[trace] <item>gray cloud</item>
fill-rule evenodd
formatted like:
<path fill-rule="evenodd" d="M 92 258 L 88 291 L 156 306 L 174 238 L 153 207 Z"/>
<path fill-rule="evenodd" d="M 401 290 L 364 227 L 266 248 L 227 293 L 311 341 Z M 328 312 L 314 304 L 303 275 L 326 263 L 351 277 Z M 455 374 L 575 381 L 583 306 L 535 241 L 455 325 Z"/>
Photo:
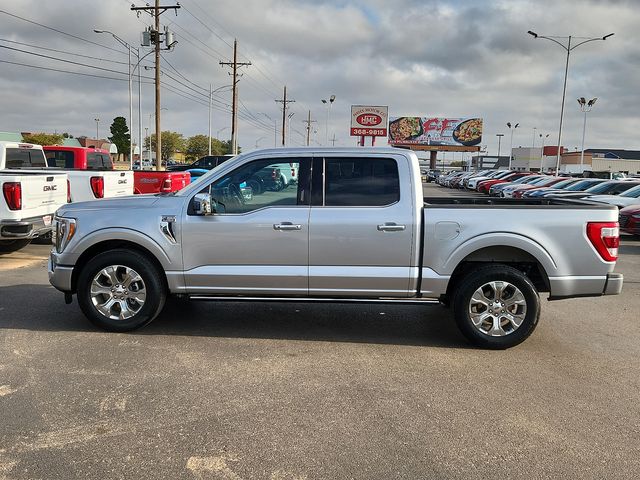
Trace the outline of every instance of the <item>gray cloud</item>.
<path fill-rule="evenodd" d="M 324 138 L 325 111 L 320 99 L 334 93 L 338 98 L 332 109 L 330 129 L 345 146 L 356 142 L 348 136 L 349 106 L 358 103 L 389 104 L 392 114 L 480 115 L 485 119 L 485 144 L 495 151 L 495 133 L 506 132 L 506 121 L 521 122 L 513 143 L 529 146 L 533 139 L 533 127 L 554 137 L 557 131 L 564 64 L 563 50 L 550 42 L 534 39 L 525 33 L 529 28 L 541 34 L 590 36 L 616 32 L 612 39 L 583 46 L 572 53 L 567 95 L 564 143 L 571 148 L 579 144 L 583 120 L 574 99 L 579 96 L 597 96 L 600 100 L 589 117 L 588 145 L 596 147 L 639 148 L 636 132 L 640 50 L 635 28 L 640 18 L 634 2 L 577 1 L 573 2 L 541 1 L 371 0 L 367 1 L 223 0 L 214 3 L 201 0 L 185 0 L 177 18 L 168 12 L 162 18 L 178 35 L 179 45 L 165 57 L 191 84 L 165 65 L 165 72 L 188 85 L 180 86 L 165 76 L 166 81 L 199 100 L 200 104 L 163 89 L 163 127 L 189 135 L 207 132 L 206 94 L 198 86 L 216 88 L 231 83 L 227 71 L 217 63 L 231 56 L 230 44 L 236 36 L 243 60 L 250 59 L 255 65 L 244 69 L 239 88 L 243 114 L 270 124 L 258 111 L 279 120 L 278 99 L 285 83 L 296 103 L 292 105 L 292 140 L 302 142 L 307 109 L 312 109 L 320 139 Z M 3 102 L 0 131 L 53 130 L 92 135 L 96 114 L 102 119 L 103 133 L 113 117 L 127 113 L 127 82 L 70 75 L 2 64 L 1 91 L 10 93 Z M 4 7 L 13 13 L 117 49 L 123 49 L 107 35 L 94 35 L 92 28 L 110 29 L 134 45 L 150 19 L 130 12 L 128 0 L 104 2 L 28 0 Z M 93 56 L 92 60 L 16 46 L 25 49 L 123 71 L 127 65 L 103 62 L 99 58 L 126 62 L 126 55 L 79 41 L 1 14 L 2 38 Z M 0 49 L 0 59 L 107 76 L 116 75 Z M 240 118 L 240 145 L 250 149 L 260 137 L 262 147 L 271 144 L 273 136 L 272 127 L 258 128 Z M 143 84 L 143 122 L 146 127 L 153 104 L 153 87 Z M 214 110 L 214 132 L 230 125 L 230 114 Z M 229 105 L 230 93 L 222 91 L 216 98 Z"/>

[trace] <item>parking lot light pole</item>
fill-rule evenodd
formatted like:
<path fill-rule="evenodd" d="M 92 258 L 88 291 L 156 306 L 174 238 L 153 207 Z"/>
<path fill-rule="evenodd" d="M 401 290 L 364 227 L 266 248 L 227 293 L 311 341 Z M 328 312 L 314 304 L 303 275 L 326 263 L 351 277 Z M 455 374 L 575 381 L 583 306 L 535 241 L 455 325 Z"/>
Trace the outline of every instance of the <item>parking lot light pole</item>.
<path fill-rule="evenodd" d="M 277 146 L 277 122 L 273 119 L 267 114 L 263 112 L 259 112 L 257 113 L 264 116 L 274 123 L 274 148 L 278 147 Z"/>
<path fill-rule="evenodd" d="M 585 97 L 581 97 L 577 100 L 580 106 L 580 109 L 584 114 L 581 151 L 581 158 L 580 162 L 581 172 L 584 167 L 584 153 L 585 137 L 586 127 L 587 113 L 591 111 L 593 107 L 597 100 L 597 97 L 587 101 Z"/>
<path fill-rule="evenodd" d="M 328 131 L 330 115 L 331 107 L 336 98 L 336 95 L 331 95 L 328 100 L 324 99 L 321 100 L 323 104 L 325 104 L 327 108 L 326 120 L 325 129 L 325 146 L 327 146 L 329 141 L 329 136 Z"/>
<path fill-rule="evenodd" d="M 526 32 L 536 39 L 544 39 L 552 41 L 564 49 L 567 52 L 566 59 L 561 109 L 558 136 L 556 160 L 556 167 L 555 176 L 559 175 L 561 151 L 560 152 L 561 145 L 562 129 L 566 91 L 570 54 L 572 50 L 586 43 L 596 41 L 603 41 L 615 34 L 611 33 L 602 37 L 596 37 L 583 39 L 580 37 L 574 37 L 570 36 L 566 37 L 542 36 L 530 30 Z M 582 41 L 572 46 L 572 39 L 576 38 L 582 39 Z M 568 40 L 566 45 L 556 39 Z"/>
<path fill-rule="evenodd" d="M 550 134 L 547 134 L 543 136 L 543 134 L 539 134 L 539 135 L 542 140 L 542 144 L 540 162 L 540 173 L 542 173 L 543 169 L 544 154 L 545 140 L 545 139 L 549 137 Z"/>
<path fill-rule="evenodd" d="M 501 133 L 495 135 L 498 137 L 498 149 L 497 162 L 498 164 L 500 160 L 501 144 L 501 138 L 505 135 Z"/>
<path fill-rule="evenodd" d="M 512 162 L 513 154 L 512 152 L 513 148 L 513 136 L 515 129 L 519 127 L 519 123 L 516 123 L 512 129 L 512 124 L 509 122 L 507 122 L 507 126 L 510 130 L 510 144 L 509 161 L 509 165 L 508 169 L 511 170 L 512 166 Z"/>

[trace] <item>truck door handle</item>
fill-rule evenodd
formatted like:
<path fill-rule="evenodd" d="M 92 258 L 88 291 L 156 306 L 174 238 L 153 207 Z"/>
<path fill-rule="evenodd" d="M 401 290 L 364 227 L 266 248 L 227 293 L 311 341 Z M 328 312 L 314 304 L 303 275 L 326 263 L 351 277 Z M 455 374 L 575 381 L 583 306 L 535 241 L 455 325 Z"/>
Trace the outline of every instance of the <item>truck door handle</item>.
<path fill-rule="evenodd" d="M 407 228 L 406 227 L 405 225 L 399 225 L 395 223 L 391 222 L 389 222 L 384 224 L 376 226 L 378 231 L 387 232 L 403 231 Z"/>
<path fill-rule="evenodd" d="M 293 224 L 290 222 L 281 222 L 283 223 L 273 225 L 274 230 L 283 231 L 293 231 L 298 230 L 298 231 L 302 229 L 302 226 L 299 224 Z"/>

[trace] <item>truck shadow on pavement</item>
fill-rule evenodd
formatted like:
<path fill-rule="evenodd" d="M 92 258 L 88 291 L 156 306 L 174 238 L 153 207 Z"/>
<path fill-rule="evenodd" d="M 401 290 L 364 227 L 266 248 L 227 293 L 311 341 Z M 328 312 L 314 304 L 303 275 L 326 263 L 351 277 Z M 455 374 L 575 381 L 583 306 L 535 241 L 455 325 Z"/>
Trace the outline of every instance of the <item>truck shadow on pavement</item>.
<path fill-rule="evenodd" d="M 455 325 L 451 311 L 436 305 L 330 304 L 255 302 L 190 302 L 171 298 L 158 318 L 149 325 L 132 333 L 136 335 L 173 335 L 210 337 L 251 338 L 428 346 L 446 348 L 471 348 Z M 51 287 L 44 285 L 16 285 L 0 287 L 0 329 L 20 329 L 38 331 L 101 332 L 82 315 L 75 297 L 72 305 L 65 305 L 61 294 Z"/>

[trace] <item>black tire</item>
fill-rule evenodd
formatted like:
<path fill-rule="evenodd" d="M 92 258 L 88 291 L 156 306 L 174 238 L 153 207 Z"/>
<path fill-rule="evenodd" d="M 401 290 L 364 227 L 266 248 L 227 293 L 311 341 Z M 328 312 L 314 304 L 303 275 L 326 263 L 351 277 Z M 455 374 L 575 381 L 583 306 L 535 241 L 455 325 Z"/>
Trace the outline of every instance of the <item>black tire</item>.
<path fill-rule="evenodd" d="M 540 302 L 538 293 L 534 285 L 521 271 L 506 265 L 489 265 L 477 269 L 462 278 L 455 290 L 453 300 L 454 316 L 459 329 L 470 342 L 479 347 L 490 349 L 506 349 L 519 344 L 529 337 L 538 324 L 540 313 Z M 474 325 L 470 312 L 472 297 L 476 291 L 491 282 L 506 282 L 520 290 L 526 303 L 526 312 L 522 321 L 518 327 L 514 328 L 512 323 L 507 322 L 508 330 L 499 329 L 508 332 L 503 336 L 493 336 L 480 330 L 482 329 Z M 489 318 L 501 317 L 500 313 Z M 505 289 L 506 294 L 509 294 L 510 289 Z M 491 314 L 487 308 L 487 314 Z"/>
<path fill-rule="evenodd" d="M 13 240 L 0 240 L 0 254 L 11 253 L 19 250 L 25 247 L 31 243 L 31 239 L 17 239 Z"/>
<path fill-rule="evenodd" d="M 167 293 L 163 274 L 154 263 L 142 254 L 131 250 L 117 249 L 98 254 L 82 268 L 78 278 L 77 296 L 81 308 L 86 317 L 95 325 L 106 330 L 116 332 L 126 332 L 145 326 L 157 317 L 162 310 L 166 301 Z M 115 265 L 124 266 L 134 270 L 141 276 L 146 292 L 146 298 L 143 304 L 134 315 L 126 319 L 112 319 L 99 312 L 92 302 L 91 293 L 91 285 L 94 279 L 102 269 Z"/>

